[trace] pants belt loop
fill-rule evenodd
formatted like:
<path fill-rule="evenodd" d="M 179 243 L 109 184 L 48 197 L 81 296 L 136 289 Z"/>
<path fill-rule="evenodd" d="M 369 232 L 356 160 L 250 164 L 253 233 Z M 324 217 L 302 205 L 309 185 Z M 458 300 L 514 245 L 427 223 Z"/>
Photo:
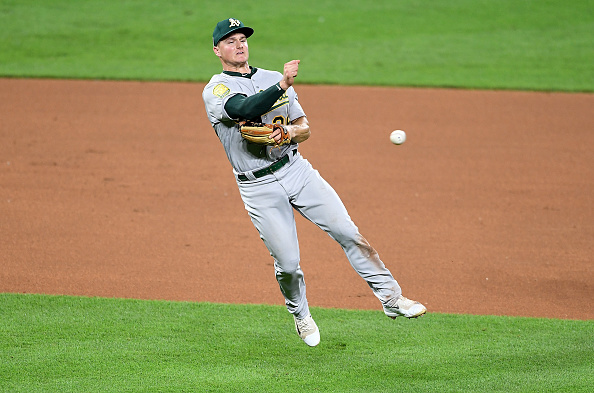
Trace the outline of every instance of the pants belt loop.
<path fill-rule="evenodd" d="M 295 149 L 291 151 L 288 154 L 289 159 L 289 163 L 292 163 L 295 159 L 297 154 L 297 150 Z"/>
<path fill-rule="evenodd" d="M 253 174 L 253 171 L 248 171 L 250 172 L 244 172 L 244 174 L 248 179 L 249 180 L 256 180 L 256 178 Z"/>

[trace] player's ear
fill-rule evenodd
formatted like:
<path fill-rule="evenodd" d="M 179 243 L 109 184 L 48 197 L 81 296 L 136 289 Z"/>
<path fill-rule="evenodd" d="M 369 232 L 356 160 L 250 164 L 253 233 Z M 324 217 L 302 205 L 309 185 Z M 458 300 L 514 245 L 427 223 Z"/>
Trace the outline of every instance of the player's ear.
<path fill-rule="evenodd" d="M 216 45 L 215 47 L 214 45 L 213 50 L 216 56 L 220 57 L 220 52 L 218 47 Z"/>

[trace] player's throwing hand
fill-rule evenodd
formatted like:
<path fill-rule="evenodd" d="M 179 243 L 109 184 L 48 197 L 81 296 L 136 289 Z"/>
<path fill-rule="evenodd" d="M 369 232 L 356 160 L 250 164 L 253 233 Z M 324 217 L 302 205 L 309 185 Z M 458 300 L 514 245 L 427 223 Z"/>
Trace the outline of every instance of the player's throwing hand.
<path fill-rule="evenodd" d="M 300 60 L 292 60 L 292 61 L 285 63 L 284 67 L 283 78 L 280 83 L 282 90 L 287 90 L 291 86 L 292 86 L 294 82 L 294 78 L 297 77 Z"/>

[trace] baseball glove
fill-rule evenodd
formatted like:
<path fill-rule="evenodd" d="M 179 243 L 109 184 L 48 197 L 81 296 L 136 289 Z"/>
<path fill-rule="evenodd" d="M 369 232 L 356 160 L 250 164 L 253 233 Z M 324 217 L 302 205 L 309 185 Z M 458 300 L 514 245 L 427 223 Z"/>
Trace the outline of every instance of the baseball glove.
<path fill-rule="evenodd" d="M 241 121 L 239 124 L 242 137 L 247 140 L 254 143 L 266 145 L 279 146 L 290 143 L 291 139 L 289 132 L 283 125 L 277 124 L 267 124 L 248 121 Z M 270 135 L 276 130 L 280 130 L 281 140 L 278 144 Z"/>

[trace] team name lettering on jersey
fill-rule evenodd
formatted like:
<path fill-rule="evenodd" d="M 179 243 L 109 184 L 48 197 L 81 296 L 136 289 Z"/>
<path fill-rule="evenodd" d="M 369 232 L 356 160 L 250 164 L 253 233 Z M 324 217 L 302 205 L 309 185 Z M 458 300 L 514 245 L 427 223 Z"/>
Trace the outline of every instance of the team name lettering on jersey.
<path fill-rule="evenodd" d="M 286 92 L 275 102 L 275 103 L 271 108 L 270 112 L 281 107 L 288 104 L 289 102 L 289 98 Z"/>

